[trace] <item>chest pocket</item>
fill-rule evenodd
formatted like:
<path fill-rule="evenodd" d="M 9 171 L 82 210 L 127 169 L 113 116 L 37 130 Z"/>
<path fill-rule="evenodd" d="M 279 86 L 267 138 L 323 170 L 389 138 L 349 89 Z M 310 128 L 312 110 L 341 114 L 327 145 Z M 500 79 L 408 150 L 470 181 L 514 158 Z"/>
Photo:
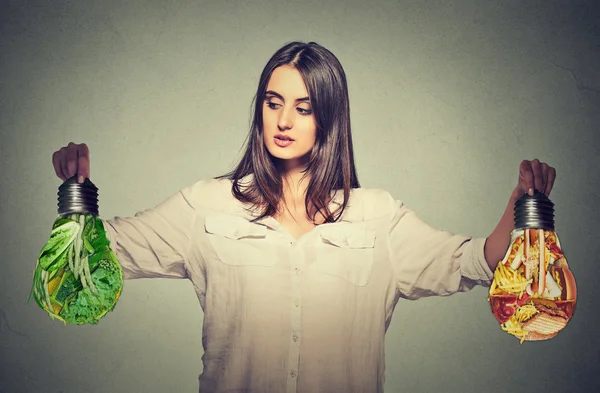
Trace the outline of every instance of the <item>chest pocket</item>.
<path fill-rule="evenodd" d="M 205 217 L 205 231 L 214 250 L 218 259 L 225 264 L 235 266 L 274 266 L 276 261 L 275 254 L 275 248 L 267 240 L 267 227 L 253 223 L 241 217 L 223 214 L 218 214 Z"/>
<path fill-rule="evenodd" d="M 315 264 L 312 267 L 320 272 L 339 277 L 357 286 L 365 286 L 369 281 L 373 265 L 374 256 L 375 232 L 364 228 L 354 228 L 349 226 L 347 227 L 330 227 L 323 230 L 320 234 L 321 238 L 316 250 L 317 256 Z"/>

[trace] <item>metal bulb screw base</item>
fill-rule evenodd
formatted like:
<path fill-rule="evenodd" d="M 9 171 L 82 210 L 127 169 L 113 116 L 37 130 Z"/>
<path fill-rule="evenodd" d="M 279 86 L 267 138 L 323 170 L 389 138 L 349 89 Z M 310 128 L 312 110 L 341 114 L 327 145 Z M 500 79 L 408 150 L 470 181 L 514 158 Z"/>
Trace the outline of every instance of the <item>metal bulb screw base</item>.
<path fill-rule="evenodd" d="M 514 229 L 541 229 L 554 231 L 554 205 L 546 195 L 536 190 L 533 196 L 526 194 L 519 199 L 515 204 L 514 211 Z"/>
<path fill-rule="evenodd" d="M 58 214 L 62 216 L 73 214 L 90 214 L 95 216 L 99 216 L 98 197 L 98 189 L 87 177 L 83 183 L 78 183 L 75 175 L 65 181 L 58 189 Z"/>

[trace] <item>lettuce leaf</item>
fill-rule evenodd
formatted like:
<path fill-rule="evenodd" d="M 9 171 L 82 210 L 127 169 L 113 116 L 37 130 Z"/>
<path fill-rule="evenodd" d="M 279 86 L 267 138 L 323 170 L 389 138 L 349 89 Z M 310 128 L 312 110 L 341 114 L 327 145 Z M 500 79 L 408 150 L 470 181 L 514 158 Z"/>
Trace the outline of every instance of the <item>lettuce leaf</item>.
<path fill-rule="evenodd" d="M 103 253 L 96 254 L 102 257 L 95 262 L 96 268 L 91 274 L 92 280 L 98 290 L 98 296 L 94 295 L 89 288 L 80 289 L 72 287 L 66 291 L 76 290 L 64 299 L 64 307 L 58 315 L 69 323 L 78 324 L 97 324 L 99 320 L 109 311 L 113 311 L 122 288 L 123 280 L 121 268 L 110 250 L 105 249 Z"/>

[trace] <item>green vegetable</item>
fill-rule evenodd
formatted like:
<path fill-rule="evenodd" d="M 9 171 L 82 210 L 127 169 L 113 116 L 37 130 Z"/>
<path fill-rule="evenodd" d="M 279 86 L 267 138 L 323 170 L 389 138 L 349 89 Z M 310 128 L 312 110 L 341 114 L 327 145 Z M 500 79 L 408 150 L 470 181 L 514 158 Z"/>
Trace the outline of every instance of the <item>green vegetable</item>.
<path fill-rule="evenodd" d="M 79 230 L 74 240 L 75 249 L 75 253 L 74 272 L 75 278 L 78 278 L 81 271 L 81 253 L 80 255 L 81 249 L 81 226 L 80 224 L 79 229 Z M 85 220 L 85 217 L 81 217 L 83 218 L 80 218 L 80 223 Z"/>
<path fill-rule="evenodd" d="M 40 300 L 39 300 L 41 296 L 40 287 L 38 284 L 40 282 L 42 269 L 37 269 L 37 267 L 34 271 L 33 284 L 32 290 L 29 297 L 28 302 L 30 302 L 32 296 L 34 297 L 38 305 L 42 308 L 44 308 Z M 35 296 L 33 296 L 34 294 L 35 292 Z"/>
<path fill-rule="evenodd" d="M 84 288 L 68 296 L 64 301 L 64 307 L 61 313 L 61 317 L 68 320 L 72 323 L 79 324 L 89 323 L 94 324 L 109 311 L 113 310 L 121 291 L 123 280 L 121 269 L 113 254 L 110 250 L 104 250 L 104 252 L 95 254 L 92 258 L 95 260 L 90 265 L 96 268 L 91 274 L 92 281 L 98 290 L 98 296 L 94 295 L 90 288 Z"/>
<path fill-rule="evenodd" d="M 69 244 L 66 249 L 64 249 L 62 253 L 45 269 L 50 273 L 51 273 L 51 277 L 54 277 L 68 262 L 67 257 L 68 259 L 68 249 L 70 248 L 70 244 Z M 41 264 L 41 265 L 43 269 L 43 264 Z"/>
<path fill-rule="evenodd" d="M 57 257 L 61 255 L 74 239 L 79 230 L 80 225 L 77 222 L 69 221 L 53 229 L 49 240 L 40 252 L 38 259 L 40 264 L 43 269 L 47 270 L 50 265 L 55 261 Z"/>
<path fill-rule="evenodd" d="M 75 279 L 71 271 L 69 270 L 62 275 L 61 281 L 57 290 L 53 294 L 51 298 L 56 303 L 63 306 L 66 298 L 72 293 L 82 289 L 81 283 Z"/>
<path fill-rule="evenodd" d="M 46 271 L 42 271 L 43 288 L 44 294 L 44 300 L 47 307 L 52 308 L 51 303 L 50 297 L 48 289 L 48 274 Z"/>
<path fill-rule="evenodd" d="M 89 239 L 90 238 L 90 234 L 94 226 L 95 222 L 95 217 L 90 218 L 92 219 L 87 220 L 85 227 L 83 231 L 83 235 L 82 238 L 84 246 L 89 254 L 93 254 L 95 250 Z"/>
<path fill-rule="evenodd" d="M 95 250 L 99 250 L 106 246 L 109 246 L 109 241 L 107 237 L 101 220 L 94 218 L 94 225 L 91 230 L 89 236 L 89 240 Z"/>
<path fill-rule="evenodd" d="M 60 218 L 58 218 L 53 225 L 53 230 L 57 228 L 58 227 L 62 226 L 62 225 L 71 221 L 73 221 L 68 218 L 64 217 Z"/>
<path fill-rule="evenodd" d="M 123 288 L 123 279 L 121 267 L 111 249 L 101 220 L 91 215 L 74 214 L 67 217 L 60 217 L 55 221 L 50 239 L 40 253 L 33 276 L 33 284 L 29 300 L 33 297 L 41 308 L 47 311 L 51 319 L 59 319 L 65 323 L 82 324 L 88 323 L 95 324 L 109 311 L 113 310 Z"/>
<path fill-rule="evenodd" d="M 68 248 L 68 253 L 67 257 L 69 266 L 69 269 L 72 271 L 74 268 L 74 262 L 73 264 L 74 258 L 74 246 L 72 243 Z"/>

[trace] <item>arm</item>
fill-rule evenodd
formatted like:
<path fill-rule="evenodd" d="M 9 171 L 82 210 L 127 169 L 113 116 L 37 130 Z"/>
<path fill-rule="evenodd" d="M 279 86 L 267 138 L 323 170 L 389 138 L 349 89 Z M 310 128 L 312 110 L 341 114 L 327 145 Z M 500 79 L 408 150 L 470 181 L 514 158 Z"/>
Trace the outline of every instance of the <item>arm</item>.
<path fill-rule="evenodd" d="M 387 193 L 387 204 L 390 217 L 387 242 L 389 259 L 394 272 L 397 288 L 403 297 L 410 299 L 416 299 L 428 296 L 444 296 L 459 292 L 467 291 L 477 285 L 489 285 L 494 274 L 485 260 L 484 251 L 485 238 L 473 238 L 469 236 L 439 230 L 422 221 L 417 215 L 400 201 L 395 200 Z"/>
<path fill-rule="evenodd" d="M 514 206 L 519 197 L 517 190 L 516 188 L 512 193 L 503 215 L 493 231 L 487 238 L 485 242 L 484 252 L 486 261 L 491 270 L 495 269 L 499 261 L 501 261 L 505 254 L 510 244 L 510 234 L 514 227 Z"/>
<path fill-rule="evenodd" d="M 106 220 L 102 220 L 111 248 L 121 265 L 125 279 L 158 277 L 169 278 L 188 278 L 188 272 L 186 267 L 189 247 L 196 215 L 194 207 L 194 186 L 189 186 L 172 195 L 156 206 L 137 213 L 132 217 L 116 217 Z"/>

